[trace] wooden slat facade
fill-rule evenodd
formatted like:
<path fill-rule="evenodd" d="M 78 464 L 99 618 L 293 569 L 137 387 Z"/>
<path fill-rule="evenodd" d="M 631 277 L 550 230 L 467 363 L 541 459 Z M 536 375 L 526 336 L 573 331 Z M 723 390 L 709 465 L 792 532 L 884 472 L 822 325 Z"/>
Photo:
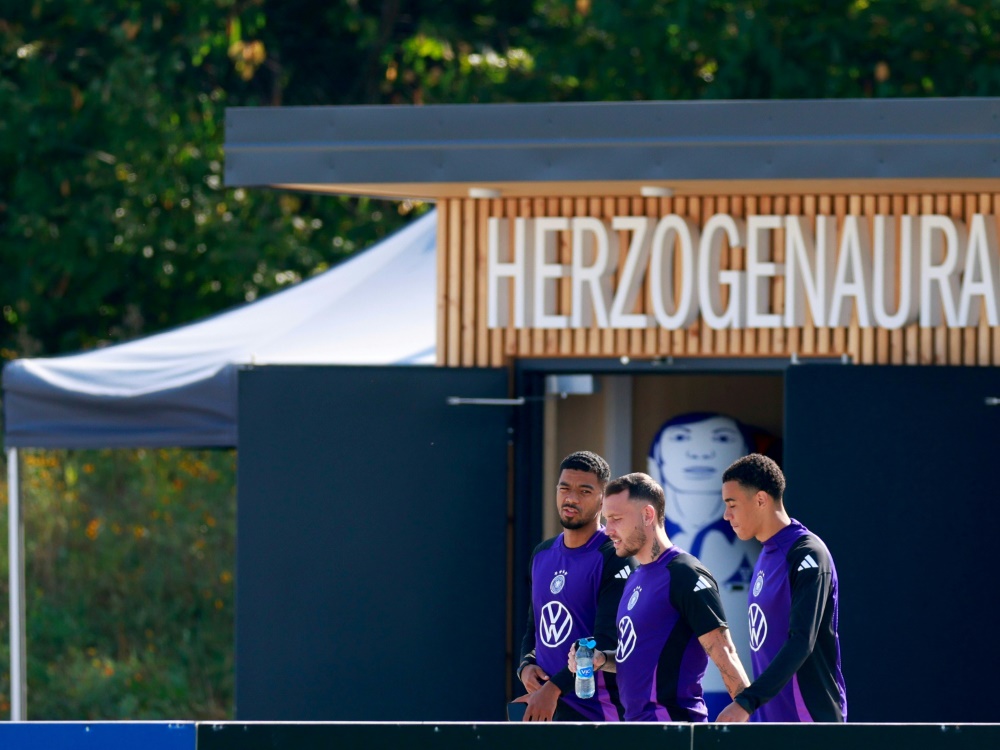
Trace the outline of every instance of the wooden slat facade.
<path fill-rule="evenodd" d="M 868 217 L 870 224 L 877 213 L 891 216 L 940 214 L 969 223 L 974 214 L 1000 214 L 1000 193 L 912 195 L 866 194 L 840 195 L 715 195 L 660 198 L 596 197 L 474 199 L 448 199 L 438 202 L 438 365 L 506 366 L 514 358 L 547 357 L 628 357 L 645 359 L 668 356 L 682 357 L 831 356 L 847 355 L 857 364 L 1000 366 L 1000 327 L 989 327 L 983 306 L 977 327 L 921 329 L 916 323 L 896 330 L 859 327 L 855 311 L 848 327 L 816 327 L 808 313 L 801 328 L 713 330 L 700 319 L 686 330 L 670 331 L 658 328 L 639 330 L 576 329 L 560 330 L 487 329 L 487 223 L 490 217 L 590 216 L 608 220 L 617 215 L 647 216 L 656 219 L 672 213 L 691 219 L 699 228 L 711 215 L 724 212 L 740 219 L 755 215 L 798 215 L 807 217 L 814 227 L 816 215 L 836 216 L 838 233 L 847 214 Z M 724 249 L 721 259 L 722 269 L 745 270 L 745 248 Z M 771 311 L 784 312 L 784 278 L 780 276 L 771 281 Z M 570 279 L 557 281 L 557 313 L 569 314 Z M 784 229 L 772 233 L 771 261 L 784 262 Z M 557 252 L 560 264 L 571 262 L 569 232 L 560 234 Z M 637 311 L 652 312 L 645 281 L 637 303 Z M 628 232 L 619 237 L 619 272 L 629 245 Z M 723 287 L 723 306 L 729 300 Z"/>

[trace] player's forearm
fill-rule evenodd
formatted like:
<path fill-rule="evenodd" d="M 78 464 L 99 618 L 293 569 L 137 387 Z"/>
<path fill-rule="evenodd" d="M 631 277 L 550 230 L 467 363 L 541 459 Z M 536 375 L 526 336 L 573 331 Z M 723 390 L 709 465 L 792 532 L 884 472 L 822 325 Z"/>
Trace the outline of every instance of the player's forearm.
<path fill-rule="evenodd" d="M 801 636 L 793 636 L 782 647 L 766 669 L 760 675 L 742 694 L 744 700 L 739 704 L 752 712 L 773 698 L 792 678 L 808 657 L 810 651 L 808 638 Z"/>
<path fill-rule="evenodd" d="M 616 673 L 616 664 L 615 651 L 600 651 L 595 653 L 595 670 L 612 673 Z M 599 653 L 604 655 L 604 660 L 599 662 L 598 652 Z"/>
<path fill-rule="evenodd" d="M 734 697 L 751 684 L 734 647 L 730 650 L 720 651 L 713 660 L 719 671 L 730 697 Z"/>
<path fill-rule="evenodd" d="M 575 681 L 575 674 L 570 671 L 567 666 L 550 676 L 549 683 L 560 690 L 560 694 L 568 694 L 573 692 Z"/>
<path fill-rule="evenodd" d="M 750 682 L 731 638 L 728 628 L 720 628 L 703 636 L 699 639 L 708 656 L 718 668 L 728 692 L 732 698 L 750 686 Z"/>

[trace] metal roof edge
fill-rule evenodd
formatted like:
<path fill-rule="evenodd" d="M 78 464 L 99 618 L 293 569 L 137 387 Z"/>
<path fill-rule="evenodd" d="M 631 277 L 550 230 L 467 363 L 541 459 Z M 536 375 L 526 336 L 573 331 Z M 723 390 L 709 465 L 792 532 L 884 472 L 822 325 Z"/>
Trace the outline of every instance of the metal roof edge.
<path fill-rule="evenodd" d="M 230 185 L 316 184 L 614 180 L 946 178 L 1000 178 L 1000 98 L 793 100 L 354 106 L 226 109 L 226 182 Z"/>

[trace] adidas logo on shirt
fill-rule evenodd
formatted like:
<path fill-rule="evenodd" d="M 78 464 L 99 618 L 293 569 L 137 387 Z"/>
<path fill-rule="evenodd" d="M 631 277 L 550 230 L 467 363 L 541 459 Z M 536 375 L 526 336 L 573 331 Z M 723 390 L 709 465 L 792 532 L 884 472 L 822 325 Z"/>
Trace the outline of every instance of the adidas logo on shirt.
<path fill-rule="evenodd" d="M 626 566 L 621 570 L 615 574 L 615 578 L 622 579 L 627 579 L 631 572 L 630 566 Z"/>
<path fill-rule="evenodd" d="M 811 554 L 807 554 L 807 555 L 804 559 L 800 564 L 797 570 L 798 572 L 809 569 L 814 568 L 818 568 L 818 565 L 814 559 Z"/>
<path fill-rule="evenodd" d="M 700 575 L 695 587 L 693 589 L 695 592 L 713 588 L 712 582 L 703 575 Z"/>

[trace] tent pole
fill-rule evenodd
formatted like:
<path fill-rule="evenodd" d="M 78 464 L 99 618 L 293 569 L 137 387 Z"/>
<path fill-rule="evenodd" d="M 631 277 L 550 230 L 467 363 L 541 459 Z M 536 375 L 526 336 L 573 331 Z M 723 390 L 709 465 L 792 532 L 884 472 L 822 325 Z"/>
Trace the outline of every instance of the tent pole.
<path fill-rule="evenodd" d="M 10 643 L 10 663 L 11 721 L 26 721 L 26 671 L 24 585 L 25 581 L 23 519 L 21 512 L 18 464 L 19 456 L 16 448 L 7 448 L 8 483 L 8 524 Z"/>

